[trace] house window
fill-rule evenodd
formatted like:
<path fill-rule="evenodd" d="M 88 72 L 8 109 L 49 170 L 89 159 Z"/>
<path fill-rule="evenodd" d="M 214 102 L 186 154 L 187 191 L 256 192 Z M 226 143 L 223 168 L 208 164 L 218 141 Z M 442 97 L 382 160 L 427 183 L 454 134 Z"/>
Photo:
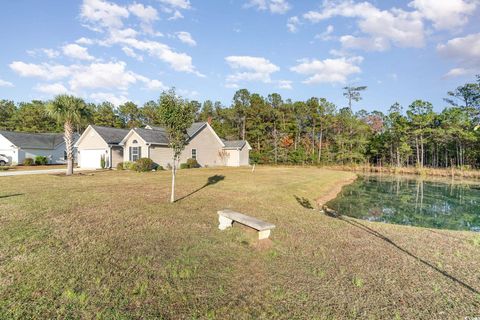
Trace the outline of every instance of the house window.
<path fill-rule="evenodd" d="M 64 151 L 64 160 L 67 160 L 67 153 L 68 152 Z"/>
<path fill-rule="evenodd" d="M 195 160 L 197 159 L 197 149 L 192 149 L 191 152 L 191 158 Z"/>
<path fill-rule="evenodd" d="M 130 147 L 130 161 L 137 161 L 141 156 L 141 147 Z"/>

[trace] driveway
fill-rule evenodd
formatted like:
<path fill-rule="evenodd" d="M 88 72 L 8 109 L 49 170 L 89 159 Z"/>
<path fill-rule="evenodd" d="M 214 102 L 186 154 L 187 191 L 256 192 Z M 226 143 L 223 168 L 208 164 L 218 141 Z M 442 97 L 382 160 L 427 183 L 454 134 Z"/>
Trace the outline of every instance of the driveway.
<path fill-rule="evenodd" d="M 25 170 L 13 171 L 15 170 L 9 171 L 0 171 L 0 177 L 5 176 L 12 176 L 25 175 L 46 174 L 54 174 L 63 173 L 67 170 L 63 168 L 59 169 L 52 169 L 32 170 Z M 75 169 L 74 172 L 85 171 L 87 171 L 84 169 Z"/>

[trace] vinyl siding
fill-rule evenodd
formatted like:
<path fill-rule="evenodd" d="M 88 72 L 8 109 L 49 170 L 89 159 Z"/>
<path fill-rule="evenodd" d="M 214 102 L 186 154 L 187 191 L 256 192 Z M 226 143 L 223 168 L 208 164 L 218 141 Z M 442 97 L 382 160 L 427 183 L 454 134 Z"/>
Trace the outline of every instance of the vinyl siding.
<path fill-rule="evenodd" d="M 18 161 L 18 150 L 16 147 L 12 147 L 12 143 L 2 135 L 0 135 L 0 154 L 3 154 L 9 159 L 10 163 L 16 164 L 20 163 Z"/>
<path fill-rule="evenodd" d="M 219 155 L 219 151 L 223 148 L 219 141 L 215 136 L 211 129 L 206 126 L 192 138 L 182 153 L 180 157 L 180 163 L 183 163 L 187 161 L 190 157 L 191 159 L 192 149 L 197 149 L 197 161 L 202 167 L 207 166 L 219 166 L 223 165 L 222 161 Z"/>
<path fill-rule="evenodd" d="M 245 166 L 249 165 L 249 151 L 250 151 L 247 145 L 247 143 L 239 152 L 239 165 L 241 166 Z"/>
<path fill-rule="evenodd" d="M 78 144 L 78 150 L 87 149 L 107 149 L 108 145 L 98 133 L 90 127 L 88 129 L 84 134 L 81 141 Z"/>
<path fill-rule="evenodd" d="M 149 157 L 149 148 L 148 146 L 139 135 L 135 132 L 133 132 L 130 136 L 125 142 L 124 147 L 123 157 L 124 161 L 130 161 L 130 147 L 141 147 L 141 153 L 140 157 L 147 158 Z M 133 140 L 137 140 L 137 144 L 133 144 Z M 154 161 L 156 160 L 151 159 Z"/>

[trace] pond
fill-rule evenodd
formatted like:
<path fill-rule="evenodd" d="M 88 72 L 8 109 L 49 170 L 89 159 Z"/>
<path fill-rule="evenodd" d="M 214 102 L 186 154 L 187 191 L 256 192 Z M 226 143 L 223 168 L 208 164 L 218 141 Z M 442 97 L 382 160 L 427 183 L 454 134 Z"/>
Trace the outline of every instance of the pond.
<path fill-rule="evenodd" d="M 373 221 L 432 228 L 458 230 L 466 230 L 480 232 L 480 184 L 449 183 L 409 178 L 398 176 L 376 176 L 361 176 L 352 184 L 344 187 L 337 198 L 327 203 L 327 206 L 346 216 Z"/>

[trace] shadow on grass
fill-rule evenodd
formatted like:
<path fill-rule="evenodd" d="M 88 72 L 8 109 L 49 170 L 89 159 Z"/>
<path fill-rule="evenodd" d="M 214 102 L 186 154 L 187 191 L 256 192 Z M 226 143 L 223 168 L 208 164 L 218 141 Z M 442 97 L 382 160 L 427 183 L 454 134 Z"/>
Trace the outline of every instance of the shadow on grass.
<path fill-rule="evenodd" d="M 24 195 L 23 193 L 19 193 L 17 194 L 1 195 L 0 194 L 0 199 L 12 197 Z"/>
<path fill-rule="evenodd" d="M 213 185 L 225 179 L 225 176 L 221 175 L 213 175 L 215 176 L 210 176 L 207 180 L 207 181 L 203 186 L 188 194 L 174 201 L 177 202 L 189 197 L 203 189 L 211 185 Z"/>
<path fill-rule="evenodd" d="M 379 232 L 357 221 L 346 218 L 334 212 L 329 210 L 325 210 L 325 214 L 331 217 L 339 219 L 376 237 L 395 247 L 395 248 L 434 270 L 447 278 L 460 285 L 467 289 L 473 293 L 479 295 L 480 293 L 478 290 L 459 279 L 451 275 L 445 271 L 440 269 L 434 265 L 427 261 L 415 255 L 406 249 L 403 248 L 390 239 Z"/>
<path fill-rule="evenodd" d="M 314 208 L 311 203 L 308 199 L 303 197 L 299 197 L 295 195 L 294 196 L 295 198 L 298 203 L 303 207 L 307 209 L 314 209 Z"/>

